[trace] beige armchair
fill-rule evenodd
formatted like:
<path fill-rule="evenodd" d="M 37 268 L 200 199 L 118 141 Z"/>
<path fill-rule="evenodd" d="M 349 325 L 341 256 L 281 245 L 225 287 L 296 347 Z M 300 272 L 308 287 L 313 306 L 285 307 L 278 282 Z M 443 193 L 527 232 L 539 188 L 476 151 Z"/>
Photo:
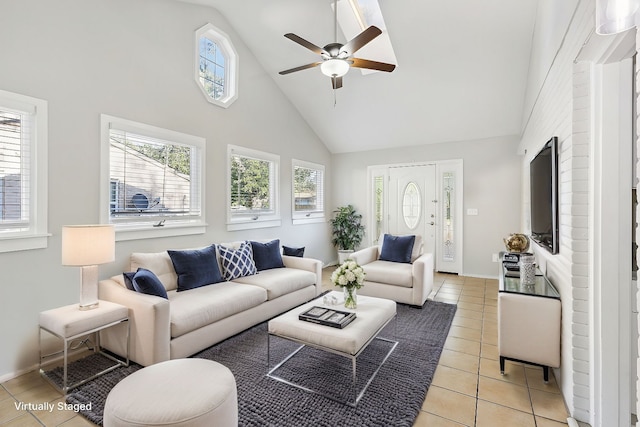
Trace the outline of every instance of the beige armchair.
<path fill-rule="evenodd" d="M 410 263 L 385 261 L 379 259 L 382 252 L 382 237 L 379 245 L 363 249 L 353 253 L 350 258 L 355 260 L 364 270 L 366 274 L 364 286 L 358 290 L 358 294 L 390 299 L 397 302 L 417 306 L 422 306 L 431 292 L 433 286 L 434 266 L 433 253 L 422 254 L 422 241 L 421 236 L 416 235 Z"/>

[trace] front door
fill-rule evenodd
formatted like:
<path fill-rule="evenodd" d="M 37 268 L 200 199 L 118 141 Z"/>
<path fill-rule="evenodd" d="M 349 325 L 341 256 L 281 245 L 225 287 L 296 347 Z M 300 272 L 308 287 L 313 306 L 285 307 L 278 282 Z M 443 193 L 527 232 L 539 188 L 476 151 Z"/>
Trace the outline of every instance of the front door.
<path fill-rule="evenodd" d="M 437 219 L 436 214 L 436 164 L 426 164 L 425 165 L 392 167 L 389 170 L 389 234 L 414 234 L 423 236 L 423 252 L 435 254 L 436 230 Z"/>

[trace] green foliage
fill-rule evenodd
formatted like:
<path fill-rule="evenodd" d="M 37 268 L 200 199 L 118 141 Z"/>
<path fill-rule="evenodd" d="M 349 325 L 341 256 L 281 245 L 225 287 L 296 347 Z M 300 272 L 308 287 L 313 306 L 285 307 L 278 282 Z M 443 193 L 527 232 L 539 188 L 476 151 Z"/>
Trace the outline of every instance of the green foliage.
<path fill-rule="evenodd" d="M 319 171 L 303 167 L 294 167 L 294 188 L 295 204 L 296 211 L 303 210 L 313 210 L 318 209 L 317 201 L 318 173 Z M 303 200 L 308 201 L 305 203 L 299 203 L 299 200 Z"/>
<path fill-rule="evenodd" d="M 127 141 L 122 141 L 115 138 L 111 139 L 120 144 L 126 144 L 126 147 L 139 153 L 164 165 L 178 173 L 190 176 L 191 172 L 191 167 L 190 163 L 191 155 L 191 148 L 186 146 L 165 144 L 155 144 Z"/>
<path fill-rule="evenodd" d="M 315 194 L 317 185 L 316 178 L 317 171 L 311 169 L 300 167 L 296 167 L 294 170 L 294 177 L 295 193 L 308 193 Z"/>
<path fill-rule="evenodd" d="M 270 205 L 270 175 L 271 171 L 270 162 L 239 156 L 233 156 L 231 166 L 231 206 L 236 209 L 257 210 L 267 210 L 272 208 Z"/>
<path fill-rule="evenodd" d="M 333 229 L 333 234 L 332 243 L 338 250 L 355 250 L 363 240 L 365 227 L 361 224 L 362 215 L 357 213 L 355 209 L 351 204 L 346 206 L 339 207 L 334 211 L 335 215 L 331 222 Z"/>

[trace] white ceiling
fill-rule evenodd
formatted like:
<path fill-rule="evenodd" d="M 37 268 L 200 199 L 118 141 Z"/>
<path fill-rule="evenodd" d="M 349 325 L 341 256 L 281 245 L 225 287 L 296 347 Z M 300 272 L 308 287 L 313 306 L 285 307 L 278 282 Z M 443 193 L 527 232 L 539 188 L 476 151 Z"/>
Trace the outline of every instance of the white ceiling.
<path fill-rule="evenodd" d="M 317 61 L 317 55 L 282 36 L 290 31 L 321 47 L 334 41 L 332 0 L 182 0 L 214 7 L 224 15 L 266 70 L 331 152 L 338 153 L 452 141 L 474 140 L 520 133 L 537 4 L 537 0 L 412 0 L 378 0 L 398 62 L 395 72 L 364 74 L 352 68 L 344 78 L 344 87 L 335 92 L 336 106 L 330 80 L 316 68 L 281 76 L 278 71 Z M 338 32 L 339 43 L 347 42 Z"/>

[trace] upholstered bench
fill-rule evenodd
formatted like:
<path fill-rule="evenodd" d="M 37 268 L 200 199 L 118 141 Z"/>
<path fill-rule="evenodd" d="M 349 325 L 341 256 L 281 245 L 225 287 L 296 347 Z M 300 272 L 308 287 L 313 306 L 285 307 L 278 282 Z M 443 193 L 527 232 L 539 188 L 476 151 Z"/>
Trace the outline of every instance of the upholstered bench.
<path fill-rule="evenodd" d="M 234 427 L 238 425 L 237 394 L 235 379 L 230 370 L 217 362 L 201 359 L 175 359 L 150 366 L 142 369 L 125 378 L 112 389 L 108 396 L 105 404 L 103 421 L 104 427 L 149 426 L 171 426 L 192 427 L 207 426 Z"/>
<path fill-rule="evenodd" d="M 299 315 L 315 306 L 344 311 L 344 306 L 325 306 L 321 297 L 268 321 L 267 361 L 269 377 L 306 391 L 318 393 L 332 399 L 355 407 L 377 374 L 379 368 L 388 358 L 397 346 L 397 341 L 379 336 L 385 327 L 396 318 L 396 305 L 394 301 L 375 297 L 359 296 L 355 320 L 341 329 L 300 320 Z M 313 384 L 306 382 L 306 378 L 301 382 L 296 379 L 281 376 L 278 371 L 302 349 L 301 346 L 273 367 L 271 365 L 271 336 L 284 339 L 316 349 L 351 359 L 352 376 L 351 397 L 348 392 L 335 393 L 335 388 L 329 393 L 322 392 Z M 373 372 L 369 378 L 358 381 L 357 359 L 374 339 L 386 342 L 388 351 L 379 361 L 380 365 Z M 328 295 L 341 298 L 342 294 L 334 291 Z M 349 388 L 348 384 L 340 383 L 335 387 Z"/>

